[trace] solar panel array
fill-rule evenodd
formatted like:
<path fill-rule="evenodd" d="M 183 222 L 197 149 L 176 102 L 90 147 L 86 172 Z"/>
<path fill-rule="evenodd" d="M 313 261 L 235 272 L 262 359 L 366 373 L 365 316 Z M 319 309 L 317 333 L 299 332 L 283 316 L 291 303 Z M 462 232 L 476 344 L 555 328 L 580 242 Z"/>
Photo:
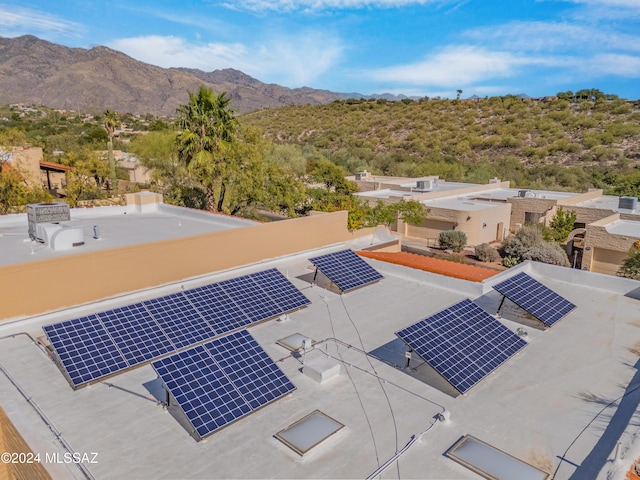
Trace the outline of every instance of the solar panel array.
<path fill-rule="evenodd" d="M 470 300 L 466 299 L 395 333 L 402 340 L 459 391 L 463 394 L 525 346 L 526 342 Z"/>
<path fill-rule="evenodd" d="M 367 263 L 352 250 L 348 249 L 316 257 L 310 258 L 310 262 L 316 267 L 343 292 L 376 282 L 384 277 Z"/>
<path fill-rule="evenodd" d="M 577 307 L 575 305 L 525 273 L 521 272 L 494 286 L 493 288 L 542 322 L 542 323 L 549 328 Z"/>
<path fill-rule="evenodd" d="M 60 360 L 73 386 L 77 387 L 86 383 L 206 340 L 308 305 L 310 301 L 300 292 L 275 268 L 107 311 L 43 327 Z"/>
<path fill-rule="evenodd" d="M 291 382 L 254 339 L 245 329 L 198 346 L 152 362 L 152 366 L 185 414 L 198 436 L 202 438 L 261 407 L 266 405 L 296 389 Z"/>

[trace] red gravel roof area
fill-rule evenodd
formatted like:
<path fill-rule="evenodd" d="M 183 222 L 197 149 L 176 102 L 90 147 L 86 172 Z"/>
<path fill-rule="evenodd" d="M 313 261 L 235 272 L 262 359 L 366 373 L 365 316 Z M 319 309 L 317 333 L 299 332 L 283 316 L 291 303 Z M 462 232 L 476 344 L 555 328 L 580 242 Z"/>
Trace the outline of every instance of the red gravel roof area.
<path fill-rule="evenodd" d="M 361 256 L 387 262 L 405 266 L 430 272 L 457 278 L 471 281 L 480 282 L 488 278 L 501 272 L 482 267 L 458 263 L 426 256 L 405 252 L 378 252 L 358 251 L 357 253 Z"/>

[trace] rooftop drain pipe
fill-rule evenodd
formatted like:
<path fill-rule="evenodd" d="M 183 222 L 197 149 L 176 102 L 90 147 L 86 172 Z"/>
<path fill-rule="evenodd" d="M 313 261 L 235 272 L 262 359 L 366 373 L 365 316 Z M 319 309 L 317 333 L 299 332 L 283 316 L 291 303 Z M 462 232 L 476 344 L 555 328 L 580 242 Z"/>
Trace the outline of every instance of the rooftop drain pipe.
<path fill-rule="evenodd" d="M 46 425 L 64 449 L 73 456 L 75 452 L 62 435 L 62 434 L 53 424 L 39 407 L 28 393 L 15 381 L 3 365 L 0 363 L 0 370 L 10 382 L 14 386 L 27 402 L 31 406 Z M 48 353 L 36 339 L 26 332 L 17 333 L 1 337 L 0 340 L 10 339 L 20 335 L 25 335 L 42 351 L 50 358 Z M 82 462 L 74 462 L 87 480 L 95 480 L 95 478 L 88 469 Z"/>

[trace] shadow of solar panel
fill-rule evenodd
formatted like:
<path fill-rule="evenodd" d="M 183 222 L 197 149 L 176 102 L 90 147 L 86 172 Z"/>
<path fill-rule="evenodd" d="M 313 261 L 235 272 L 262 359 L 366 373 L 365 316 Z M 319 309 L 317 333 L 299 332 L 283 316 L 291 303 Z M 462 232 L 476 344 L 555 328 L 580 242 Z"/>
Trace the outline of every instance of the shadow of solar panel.
<path fill-rule="evenodd" d="M 265 271 L 259 272 L 249 275 L 259 286 L 279 307 L 282 313 L 291 311 L 307 305 L 311 303 L 309 299 L 303 294 L 281 273 L 277 269 L 273 268 Z"/>
<path fill-rule="evenodd" d="M 224 291 L 221 286 L 217 283 L 185 291 L 185 295 L 211 327 L 218 335 L 249 325 L 252 321 L 244 312 Z"/>
<path fill-rule="evenodd" d="M 43 327 L 45 332 L 68 376 L 73 385 L 77 386 L 128 367 L 127 363 L 106 330 L 104 326 L 95 315 L 91 315 Z"/>
<path fill-rule="evenodd" d="M 552 326 L 577 307 L 575 305 L 525 273 L 521 272 L 512 277 L 493 286 L 493 288 L 517 305 L 532 315 L 548 327 Z"/>
<path fill-rule="evenodd" d="M 138 303 L 96 314 L 98 318 L 102 321 L 110 335 L 124 356 L 130 366 L 136 365 L 175 350 L 175 347 L 150 314 L 144 307 L 142 303 Z"/>
<path fill-rule="evenodd" d="M 395 333 L 402 340 L 460 392 L 464 393 L 525 346 L 527 343 L 470 300 L 466 299 Z"/>
<path fill-rule="evenodd" d="M 209 324 L 199 313 L 183 293 L 178 293 L 142 302 L 165 333 L 176 348 L 179 349 L 215 337 L 216 334 Z"/>
<path fill-rule="evenodd" d="M 379 281 L 383 276 L 368 264 L 352 250 L 348 249 L 308 259 L 316 267 L 343 292 L 344 292 Z"/>
<path fill-rule="evenodd" d="M 294 390 L 294 386 L 246 330 L 243 330 L 153 362 L 153 367 L 182 410 L 197 434 L 201 438 Z"/>

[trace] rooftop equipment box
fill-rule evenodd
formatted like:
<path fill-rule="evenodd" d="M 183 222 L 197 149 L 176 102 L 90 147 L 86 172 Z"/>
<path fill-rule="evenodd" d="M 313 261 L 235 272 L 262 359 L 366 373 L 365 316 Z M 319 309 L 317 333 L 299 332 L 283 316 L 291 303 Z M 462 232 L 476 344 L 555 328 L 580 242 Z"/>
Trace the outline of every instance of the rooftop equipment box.
<path fill-rule="evenodd" d="M 28 231 L 30 238 L 34 240 L 43 240 L 38 238 L 37 231 L 37 225 L 44 223 L 51 223 L 71 220 L 70 219 L 70 210 L 69 205 L 63 202 L 53 202 L 49 203 L 31 204 L 27 205 Z"/>

